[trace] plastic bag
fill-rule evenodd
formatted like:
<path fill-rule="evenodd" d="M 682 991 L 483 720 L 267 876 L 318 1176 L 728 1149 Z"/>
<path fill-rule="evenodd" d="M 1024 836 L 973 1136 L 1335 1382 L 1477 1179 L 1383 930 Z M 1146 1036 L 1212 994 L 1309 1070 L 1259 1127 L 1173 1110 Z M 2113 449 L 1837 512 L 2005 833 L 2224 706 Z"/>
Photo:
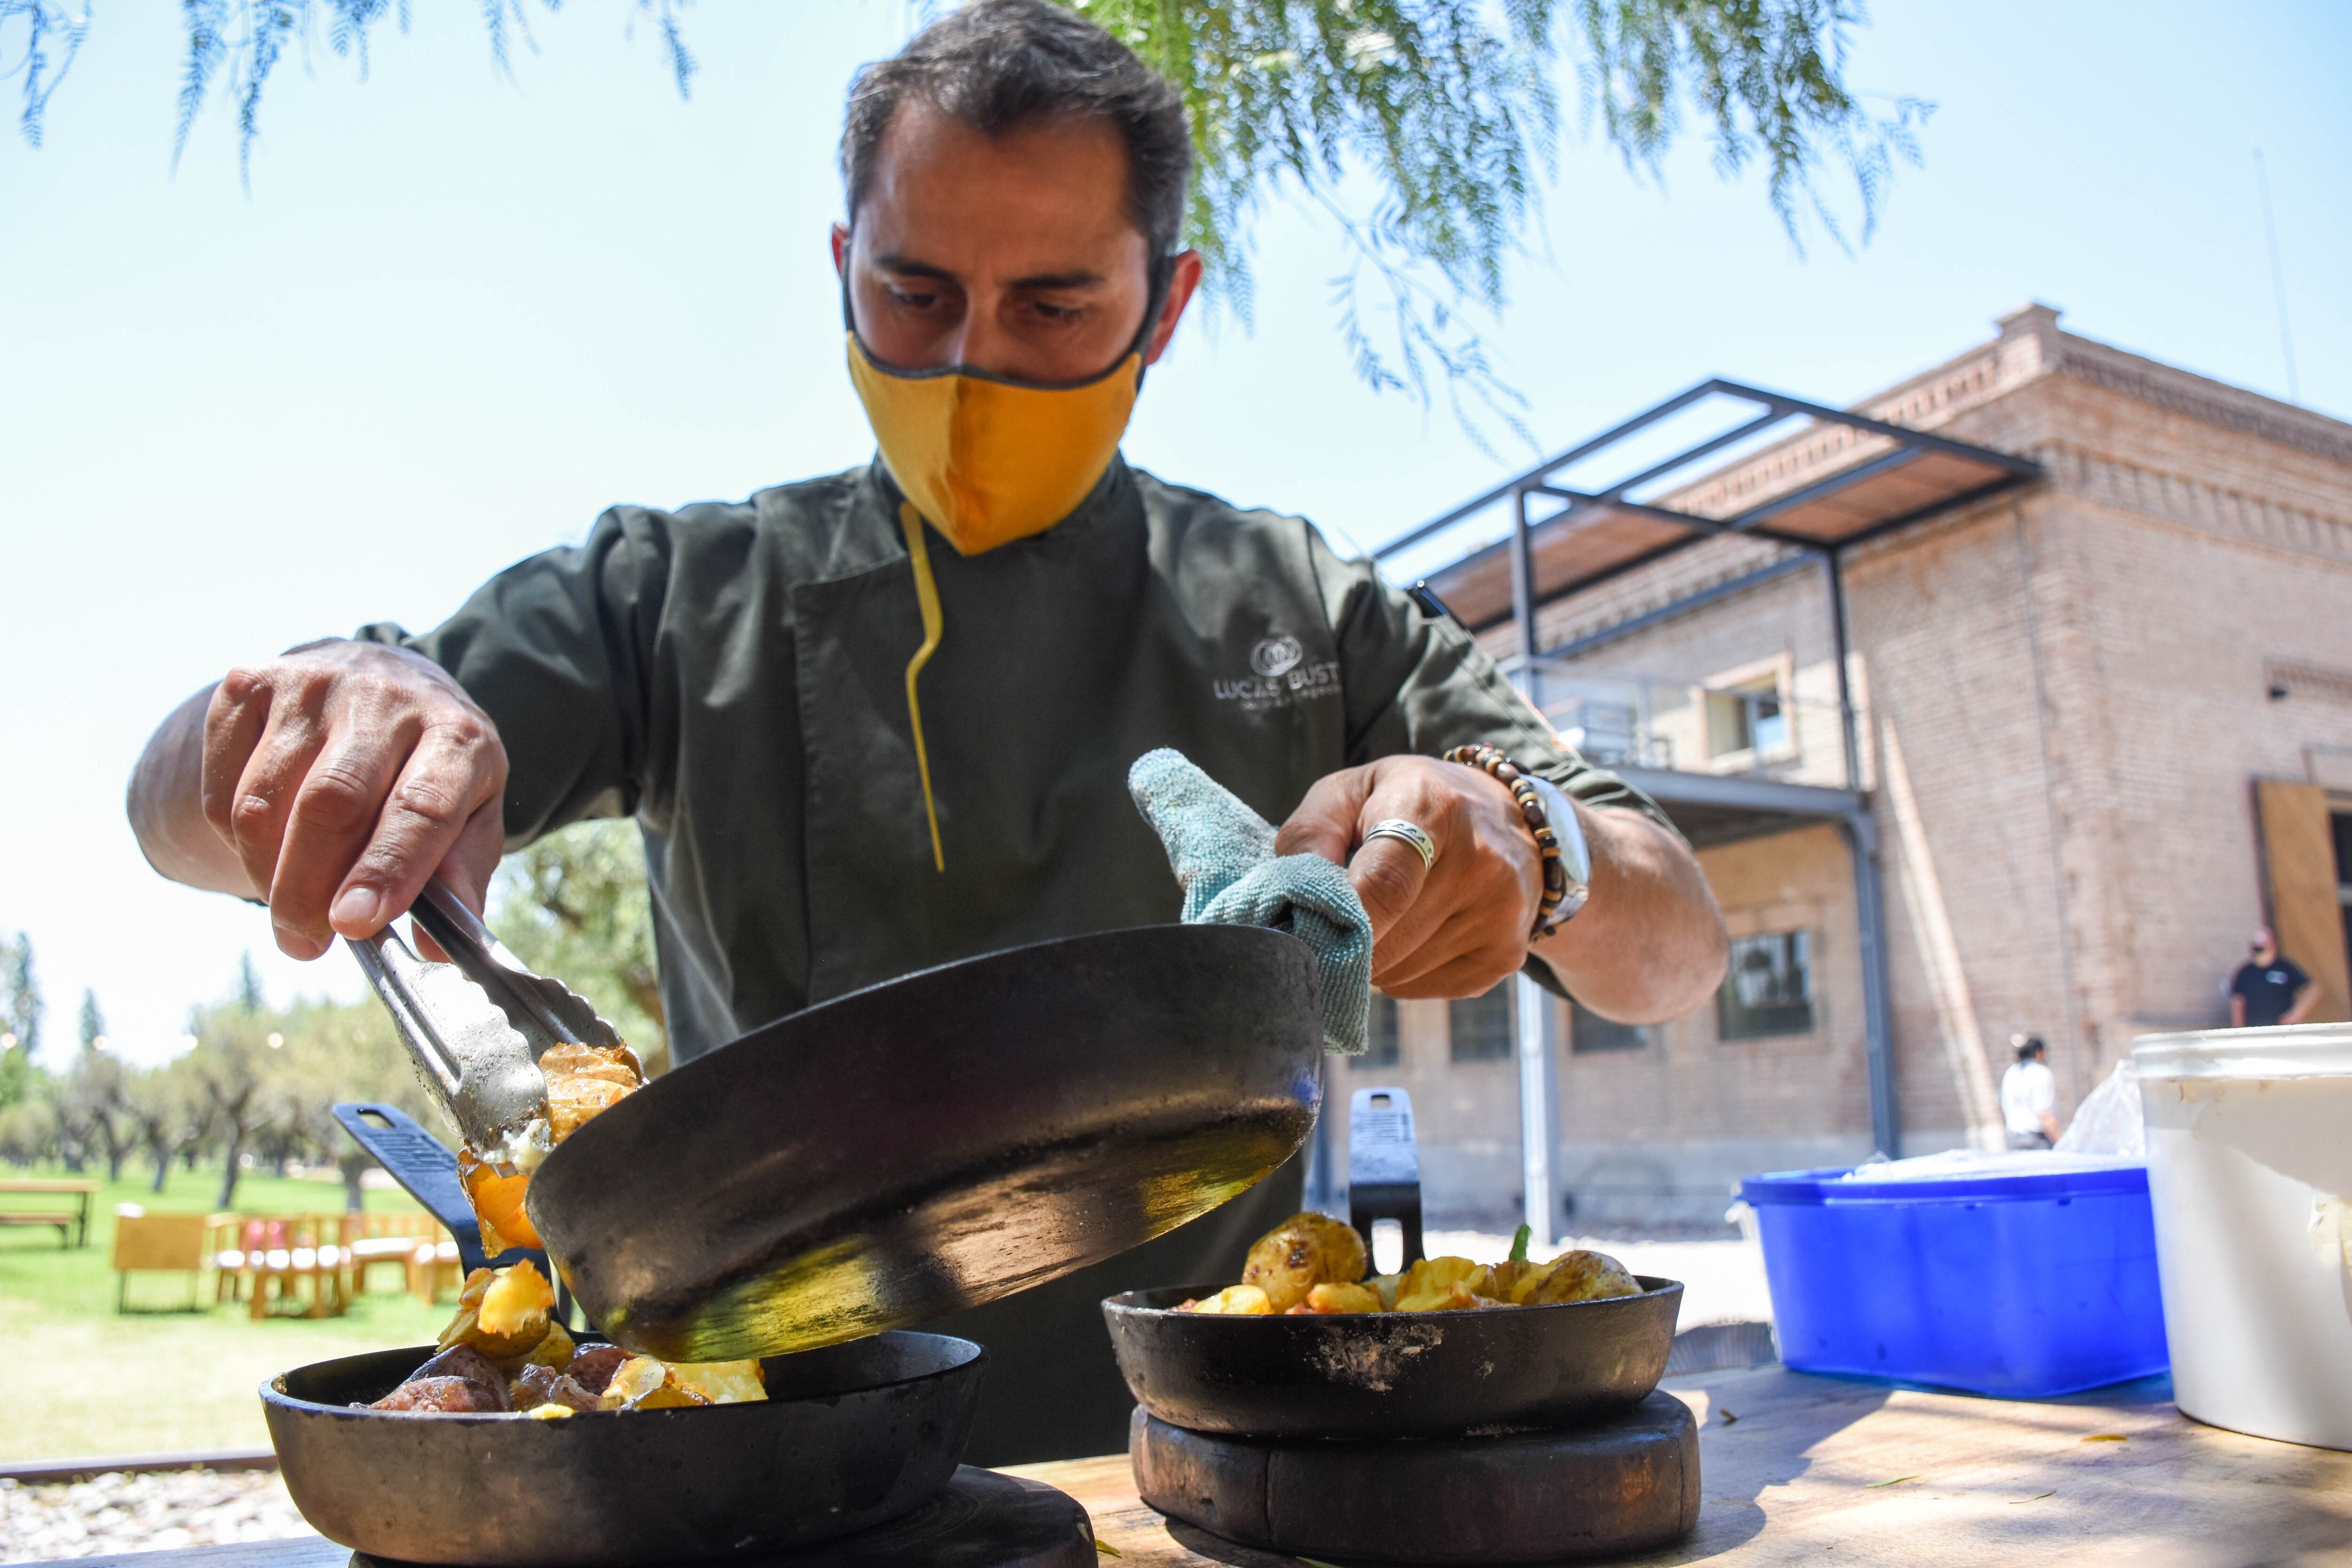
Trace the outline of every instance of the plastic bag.
<path fill-rule="evenodd" d="M 1921 1182 L 1943 1182 L 2095 1171 L 2140 1163 L 2142 1155 L 2084 1151 L 2043 1150 L 2004 1152 L 1957 1149 L 1895 1161 L 1874 1161 L 1857 1167 L 1839 1179 L 1845 1183 L 1874 1184 Z"/>
<path fill-rule="evenodd" d="M 2053 1147 L 2060 1152 L 2125 1154 L 2139 1160 L 2146 1157 L 2146 1133 L 2136 1066 L 2128 1056 L 2118 1062 L 2109 1076 L 2081 1102 L 2064 1132 Z"/>

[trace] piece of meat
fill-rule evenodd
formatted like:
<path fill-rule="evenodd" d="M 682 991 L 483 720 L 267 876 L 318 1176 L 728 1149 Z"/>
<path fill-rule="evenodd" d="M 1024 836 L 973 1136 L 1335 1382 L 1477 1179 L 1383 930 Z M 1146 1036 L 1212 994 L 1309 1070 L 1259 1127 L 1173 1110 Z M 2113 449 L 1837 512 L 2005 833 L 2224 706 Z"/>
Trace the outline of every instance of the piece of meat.
<path fill-rule="evenodd" d="M 456 1377 L 489 1388 L 504 1388 L 505 1379 L 489 1359 L 473 1344 L 457 1344 L 437 1353 L 409 1374 L 406 1383 L 429 1378 Z"/>
<path fill-rule="evenodd" d="M 546 1404 L 559 1404 L 576 1411 L 592 1411 L 597 1408 L 597 1396 L 562 1372 L 546 1365 L 528 1365 L 509 1388 L 513 1409 L 528 1412 Z"/>
<path fill-rule="evenodd" d="M 504 1386 L 488 1388 L 465 1377 L 436 1376 L 409 1380 L 367 1408 L 379 1411 L 404 1413 L 496 1413 L 510 1409 Z"/>
<path fill-rule="evenodd" d="M 393 1392 L 366 1408 L 394 1411 L 457 1412 L 505 1411 L 511 1407 L 504 1378 L 488 1360 L 473 1346 L 460 1344 L 440 1352 L 417 1368 Z"/>
<path fill-rule="evenodd" d="M 615 1345 L 598 1345 L 581 1351 L 563 1369 L 564 1374 L 592 1395 L 601 1395 L 619 1367 L 633 1358 L 632 1352 Z"/>

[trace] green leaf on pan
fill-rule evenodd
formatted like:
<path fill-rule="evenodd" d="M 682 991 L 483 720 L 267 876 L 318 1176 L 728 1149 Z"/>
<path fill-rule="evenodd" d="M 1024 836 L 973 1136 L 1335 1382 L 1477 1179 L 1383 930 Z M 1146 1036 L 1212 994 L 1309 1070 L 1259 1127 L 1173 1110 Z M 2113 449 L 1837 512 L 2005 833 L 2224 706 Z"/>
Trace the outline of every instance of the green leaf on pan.
<path fill-rule="evenodd" d="M 1524 1223 L 1516 1231 L 1509 1255 L 1509 1261 L 1513 1263 L 1523 1263 L 1527 1261 L 1527 1255 L 1531 1237 L 1531 1226 Z"/>

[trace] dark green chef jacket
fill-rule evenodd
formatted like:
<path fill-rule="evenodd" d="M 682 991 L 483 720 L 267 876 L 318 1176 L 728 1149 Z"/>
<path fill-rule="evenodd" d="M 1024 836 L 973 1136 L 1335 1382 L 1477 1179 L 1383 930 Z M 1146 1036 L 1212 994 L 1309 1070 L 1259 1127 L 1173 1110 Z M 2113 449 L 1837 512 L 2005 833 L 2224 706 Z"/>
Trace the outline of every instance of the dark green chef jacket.
<path fill-rule="evenodd" d="M 671 1050 L 688 1060 L 770 1019 L 912 970 L 1038 940 L 1176 920 L 1181 899 L 1161 847 L 1126 794 L 1129 763 L 1153 747 L 1173 746 L 1277 825 L 1320 776 L 1385 755 L 1492 742 L 1589 803 L 1656 808 L 1624 784 L 1569 754 L 1461 627 L 1383 584 L 1369 563 L 1339 560 L 1308 523 L 1171 486 L 1115 460 L 1086 502 L 1052 530 L 968 559 L 929 536 L 945 634 L 919 686 L 946 869 L 935 869 L 905 694 L 905 667 L 924 637 L 893 483 L 882 463 L 758 494 L 744 503 L 608 510 L 582 546 L 548 551 L 500 574 L 429 635 L 374 625 L 361 635 L 419 650 L 451 672 L 496 721 L 511 763 L 503 818 L 510 848 L 583 816 L 634 815 L 644 834 Z M 1144 1248 L 949 1322 L 991 1346 L 992 1363 L 972 1462 L 1003 1463 L 1120 1448 L 1128 1404 L 1094 1305 L 1108 1289 L 1236 1277 L 1241 1247 L 1297 1205 L 1293 1172 Z"/>

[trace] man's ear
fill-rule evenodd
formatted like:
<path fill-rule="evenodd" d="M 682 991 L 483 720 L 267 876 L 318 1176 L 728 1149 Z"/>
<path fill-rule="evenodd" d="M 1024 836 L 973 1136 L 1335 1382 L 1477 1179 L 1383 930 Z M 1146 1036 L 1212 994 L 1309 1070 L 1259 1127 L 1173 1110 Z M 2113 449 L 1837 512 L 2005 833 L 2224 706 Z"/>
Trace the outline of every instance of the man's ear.
<path fill-rule="evenodd" d="M 1197 250 L 1187 249 L 1174 258 L 1166 300 L 1158 324 L 1145 345 L 1143 358 L 1146 366 L 1156 363 L 1164 354 L 1184 310 L 1197 289 L 1202 274 L 1202 261 Z"/>
<path fill-rule="evenodd" d="M 830 237 L 832 254 L 837 276 L 845 276 L 845 271 L 850 237 L 850 231 L 847 224 L 836 222 L 831 226 Z"/>

